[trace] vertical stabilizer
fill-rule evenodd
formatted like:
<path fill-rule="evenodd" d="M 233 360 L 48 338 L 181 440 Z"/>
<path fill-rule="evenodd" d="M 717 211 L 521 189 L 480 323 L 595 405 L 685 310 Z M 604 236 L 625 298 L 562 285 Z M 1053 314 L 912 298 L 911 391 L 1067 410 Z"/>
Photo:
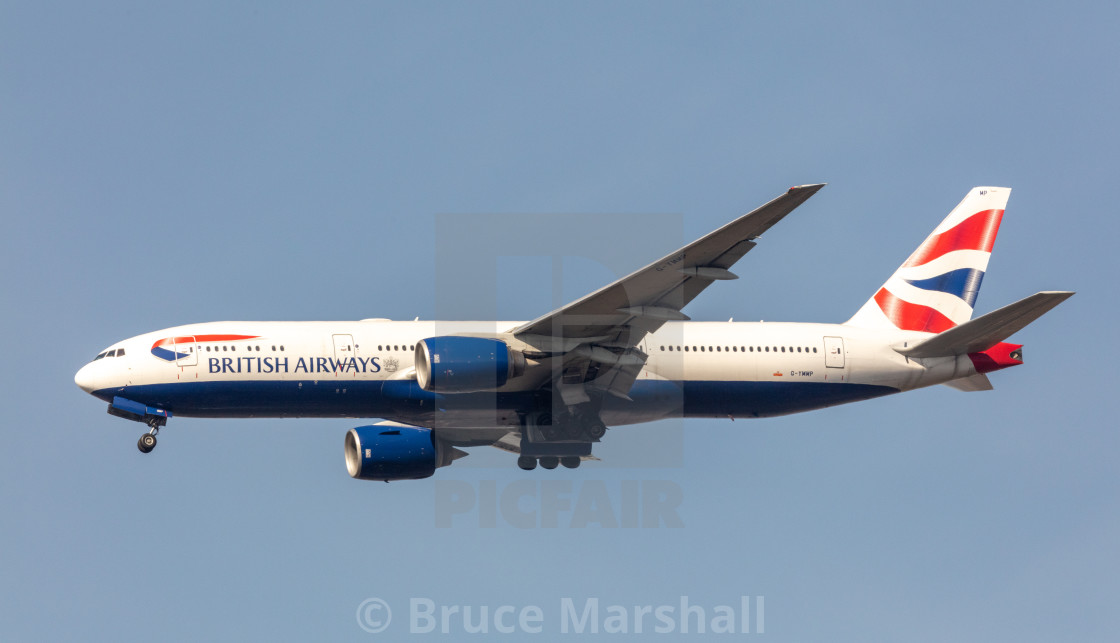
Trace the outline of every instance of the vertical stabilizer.
<path fill-rule="evenodd" d="M 977 187 L 972 189 L 863 307 L 846 324 L 854 326 L 873 328 L 888 328 L 939 333 L 969 320 L 989 259 L 1011 188 Z"/>

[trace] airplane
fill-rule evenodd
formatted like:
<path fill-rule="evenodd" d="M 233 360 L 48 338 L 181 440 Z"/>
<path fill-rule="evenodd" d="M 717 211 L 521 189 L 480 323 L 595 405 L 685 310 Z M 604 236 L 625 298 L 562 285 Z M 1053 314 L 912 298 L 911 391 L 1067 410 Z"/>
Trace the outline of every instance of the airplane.
<path fill-rule="evenodd" d="M 1022 346 L 1004 341 L 1075 293 L 1046 290 L 973 319 L 973 309 L 1011 189 L 974 187 L 878 290 L 844 324 L 692 321 L 682 310 L 712 283 L 738 278 L 730 269 L 757 244 L 761 235 L 822 188 L 824 184 L 799 185 L 705 236 L 596 291 L 531 321 L 393 321 L 382 319 L 322 322 L 211 322 L 169 328 L 115 342 L 78 371 L 74 381 L 84 391 L 108 403 L 109 414 L 148 425 L 137 446 L 144 454 L 154 450 L 159 432 L 173 416 L 209 418 L 360 418 L 380 421 L 349 429 L 344 438 L 345 465 L 352 478 L 384 481 L 426 478 L 466 454 L 467 447 L 492 446 L 515 454 L 522 470 L 579 467 L 610 428 L 670 418 L 763 418 L 813 410 L 941 384 L 966 392 L 992 389 L 989 373 L 1023 363 Z"/>

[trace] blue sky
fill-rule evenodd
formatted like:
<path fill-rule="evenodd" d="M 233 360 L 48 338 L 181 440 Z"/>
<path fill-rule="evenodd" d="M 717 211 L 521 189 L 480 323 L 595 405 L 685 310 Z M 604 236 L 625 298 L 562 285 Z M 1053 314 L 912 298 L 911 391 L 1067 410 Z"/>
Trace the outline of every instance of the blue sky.
<path fill-rule="evenodd" d="M 1117 312 L 1113 181 L 1117 171 L 1117 9 L 1107 4 L 937 3 L 357 3 L 301 4 L 8 3 L 0 7 L 0 281 L 5 307 L 4 446 L 0 451 L 0 638 L 7 640 L 376 639 L 358 627 L 355 610 L 369 597 L 386 600 L 400 629 L 411 596 L 449 605 L 540 605 L 553 620 L 562 597 L 597 597 L 603 605 L 732 604 L 741 596 L 765 596 L 767 640 L 1112 640 L 1120 574 L 1115 375 L 1109 345 Z M 695 319 L 846 320 L 972 185 L 1007 185 L 1014 190 L 977 307 L 983 313 L 1042 289 L 1077 289 L 1078 295 L 1020 334 L 1028 365 L 996 375 L 994 392 L 967 395 L 943 387 L 766 422 L 693 421 L 613 430 L 600 448 L 601 465 L 525 475 L 502 453 L 479 450 L 429 481 L 386 485 L 350 480 L 342 464 L 342 436 L 355 420 L 173 420 L 148 458 L 135 451 L 140 426 L 113 417 L 72 383 L 73 372 L 113 340 L 182 323 L 231 319 L 431 318 L 448 303 L 439 297 L 443 217 L 619 215 L 583 235 L 619 253 L 598 265 L 573 246 L 564 291 L 573 297 L 706 233 L 797 183 L 830 182 L 736 267 L 742 280 L 717 284 L 686 311 Z M 602 488 L 621 505 L 627 480 L 679 489 L 681 528 L 481 526 L 478 513 L 435 526 L 453 484 L 480 494 L 522 483 L 586 494 Z M 536 317 L 553 302 L 550 258 L 521 257 L 528 230 L 478 226 L 478 234 L 511 248 L 495 288 L 511 293 L 488 311 L 467 301 L 462 316 Z M 565 638 L 552 623 L 537 639 Z M 628 234 L 619 221 L 650 220 Z M 451 251 L 471 256 L 471 237 Z"/>

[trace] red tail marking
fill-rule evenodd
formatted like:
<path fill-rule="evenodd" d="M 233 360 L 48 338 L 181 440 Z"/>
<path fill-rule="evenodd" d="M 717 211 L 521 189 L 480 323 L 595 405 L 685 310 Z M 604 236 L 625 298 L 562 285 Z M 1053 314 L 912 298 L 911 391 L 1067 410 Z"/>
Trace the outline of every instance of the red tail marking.
<path fill-rule="evenodd" d="M 928 238 L 905 263 L 905 267 L 922 265 L 954 250 L 978 250 L 991 253 L 1004 210 L 986 210 L 974 214 L 951 229 Z"/>
<path fill-rule="evenodd" d="M 903 330 L 921 331 L 935 333 L 939 333 L 956 326 L 954 322 L 933 308 L 908 302 L 899 298 L 885 288 L 881 288 L 873 298 L 887 317 L 895 326 Z"/>

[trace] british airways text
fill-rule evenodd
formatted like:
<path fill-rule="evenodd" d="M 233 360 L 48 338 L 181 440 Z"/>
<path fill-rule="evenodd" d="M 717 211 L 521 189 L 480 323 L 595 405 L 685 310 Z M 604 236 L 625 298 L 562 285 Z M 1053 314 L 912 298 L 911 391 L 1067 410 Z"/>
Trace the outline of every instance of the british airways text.
<path fill-rule="evenodd" d="M 379 356 L 369 358 L 353 357 L 339 359 L 324 357 L 299 357 L 293 362 L 287 357 L 235 357 L 209 358 L 209 373 L 342 373 L 376 373 L 381 371 L 381 366 L 378 362 Z"/>

